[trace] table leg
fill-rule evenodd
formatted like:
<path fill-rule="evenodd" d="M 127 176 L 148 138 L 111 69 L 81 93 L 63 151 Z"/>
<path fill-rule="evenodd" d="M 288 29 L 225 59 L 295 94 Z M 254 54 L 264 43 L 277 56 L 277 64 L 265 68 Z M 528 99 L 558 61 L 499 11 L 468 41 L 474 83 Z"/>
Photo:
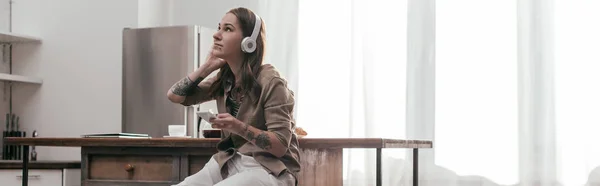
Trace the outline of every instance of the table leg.
<path fill-rule="evenodd" d="M 419 149 L 415 148 L 413 150 L 413 186 L 418 186 L 418 150 Z"/>
<path fill-rule="evenodd" d="M 22 186 L 27 186 L 28 184 L 28 171 L 29 151 L 29 147 L 28 145 L 24 145 L 23 148 L 23 153 L 21 157 L 23 158 L 22 177 Z"/>
<path fill-rule="evenodd" d="M 376 151 L 376 186 L 380 186 L 382 185 L 382 181 L 381 160 L 382 157 L 381 152 L 382 149 L 381 148 L 377 148 Z"/>

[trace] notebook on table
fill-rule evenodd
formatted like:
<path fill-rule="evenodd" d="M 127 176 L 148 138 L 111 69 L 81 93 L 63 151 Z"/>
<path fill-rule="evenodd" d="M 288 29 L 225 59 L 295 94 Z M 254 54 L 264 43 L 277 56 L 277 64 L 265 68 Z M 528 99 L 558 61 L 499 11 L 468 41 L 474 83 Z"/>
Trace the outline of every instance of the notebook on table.
<path fill-rule="evenodd" d="M 143 134 L 127 133 L 104 133 L 100 134 L 87 134 L 81 136 L 84 138 L 150 138 L 152 137 L 147 134 Z"/>

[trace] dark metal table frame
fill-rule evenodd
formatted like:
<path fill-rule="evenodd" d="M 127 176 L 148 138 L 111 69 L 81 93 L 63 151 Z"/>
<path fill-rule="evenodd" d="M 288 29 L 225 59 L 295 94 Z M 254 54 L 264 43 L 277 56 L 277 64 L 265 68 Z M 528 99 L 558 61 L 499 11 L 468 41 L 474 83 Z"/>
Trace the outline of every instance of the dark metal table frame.
<path fill-rule="evenodd" d="M 27 186 L 28 184 L 28 177 L 29 179 L 28 173 L 29 155 L 29 145 L 23 145 L 23 156 L 22 154 L 23 162 L 22 179 L 22 184 L 23 186 Z"/>
<path fill-rule="evenodd" d="M 376 186 L 381 186 L 382 184 L 382 172 L 381 168 L 382 158 L 382 149 L 377 147 L 376 152 Z M 413 171 L 413 186 L 418 186 L 418 148 L 413 148 L 413 165 L 412 163 L 413 168 L 412 173 Z"/>

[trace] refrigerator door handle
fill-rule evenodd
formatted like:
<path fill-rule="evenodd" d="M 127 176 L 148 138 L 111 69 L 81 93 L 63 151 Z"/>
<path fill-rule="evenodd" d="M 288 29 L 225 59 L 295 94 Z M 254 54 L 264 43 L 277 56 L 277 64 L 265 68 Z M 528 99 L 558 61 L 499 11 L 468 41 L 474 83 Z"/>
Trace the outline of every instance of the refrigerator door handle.
<path fill-rule="evenodd" d="M 197 125 L 198 119 L 197 114 L 199 107 L 199 105 L 193 105 L 191 106 L 184 106 L 184 122 L 186 126 L 186 134 L 187 136 L 191 136 L 193 138 L 198 138 L 199 134 L 198 131 L 200 126 Z"/>
<path fill-rule="evenodd" d="M 184 112 L 184 122 L 186 130 L 186 136 L 189 136 L 190 132 L 189 134 L 189 128 L 188 113 L 188 108 L 187 106 L 183 106 Z"/>

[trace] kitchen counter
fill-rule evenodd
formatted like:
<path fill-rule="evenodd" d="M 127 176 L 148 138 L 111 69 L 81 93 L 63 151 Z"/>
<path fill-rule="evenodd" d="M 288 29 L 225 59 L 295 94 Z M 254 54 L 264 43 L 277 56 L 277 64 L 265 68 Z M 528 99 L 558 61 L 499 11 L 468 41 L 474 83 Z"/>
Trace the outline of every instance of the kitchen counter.
<path fill-rule="evenodd" d="M 81 147 L 82 157 L 81 161 L 82 185 L 145 185 L 168 186 L 178 183 L 187 177 L 201 170 L 206 163 L 216 151 L 216 146 L 220 139 L 206 138 L 92 138 L 16 138 L 11 137 L 3 139 L 6 144 L 32 146 L 54 146 Z M 299 185 L 325 186 L 343 186 L 343 149 L 352 148 L 376 149 L 376 185 L 382 185 L 381 172 L 381 157 L 382 149 L 395 148 L 407 148 L 413 150 L 413 185 L 417 185 L 418 169 L 418 150 L 422 148 L 432 148 L 432 141 L 424 140 L 412 140 L 377 138 L 302 138 L 298 140 L 300 148 L 300 158 L 302 170 L 298 175 Z M 27 165 L 22 174 L 27 175 Z M 27 179 L 23 179 L 23 185 L 27 185 Z M 28 161 L 23 161 L 24 165 Z"/>
<path fill-rule="evenodd" d="M 28 165 L 29 170 L 30 169 L 80 169 L 81 167 L 81 162 L 79 161 L 30 161 Z M 0 169 L 22 169 L 23 161 L 21 160 L 0 160 Z"/>

